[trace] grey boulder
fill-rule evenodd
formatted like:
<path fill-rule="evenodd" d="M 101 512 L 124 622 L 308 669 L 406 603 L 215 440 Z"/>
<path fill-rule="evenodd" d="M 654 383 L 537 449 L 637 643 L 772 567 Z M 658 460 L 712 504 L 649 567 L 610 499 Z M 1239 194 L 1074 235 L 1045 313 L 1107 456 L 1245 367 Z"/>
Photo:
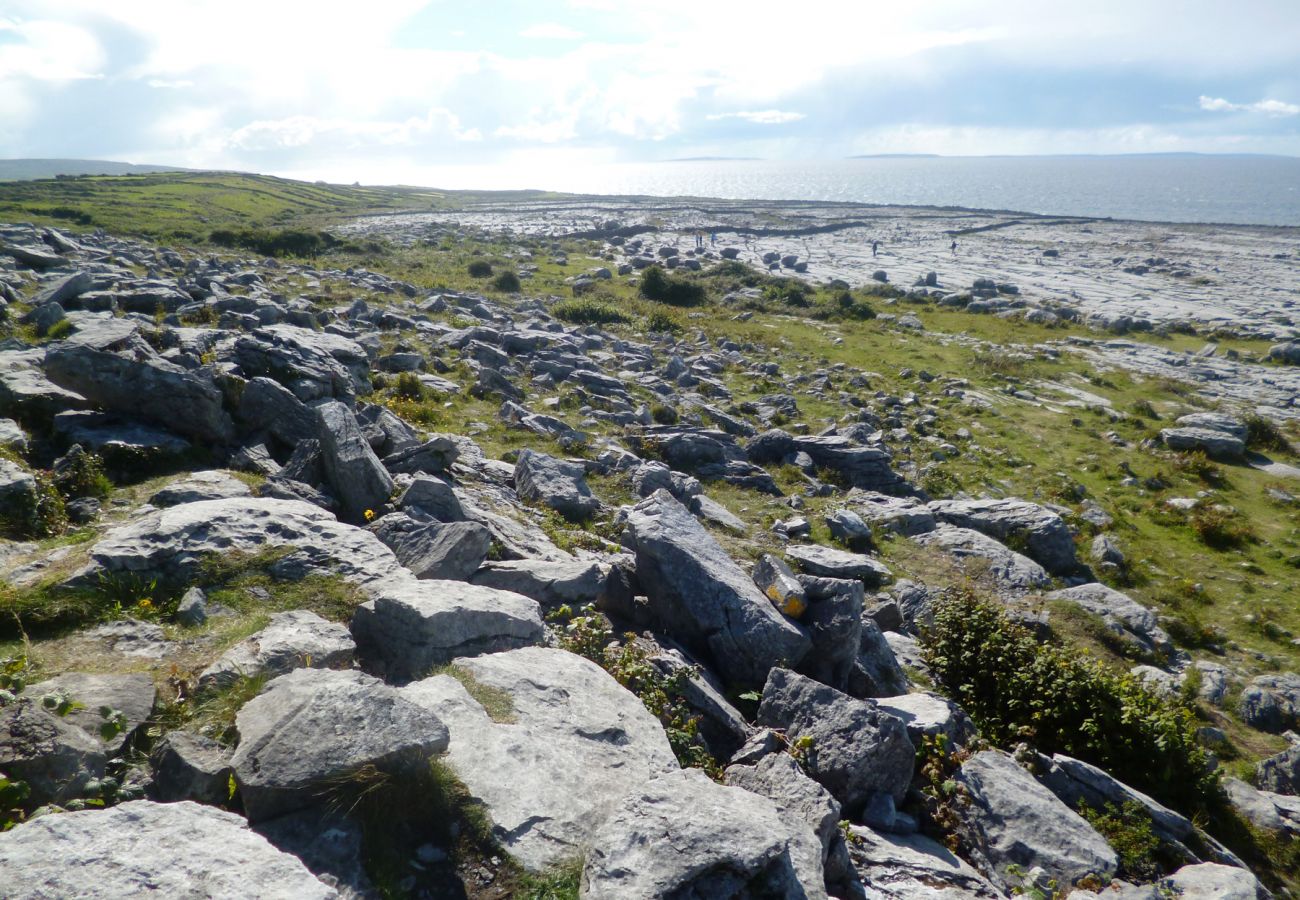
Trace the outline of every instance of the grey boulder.
<path fill-rule="evenodd" d="M 30 788 L 29 802 L 33 805 L 65 802 L 80 796 L 91 781 L 103 777 L 106 759 L 100 741 L 75 725 L 45 709 L 38 699 L 19 698 L 0 707 L 0 771 L 12 779 L 26 782 Z"/>
<path fill-rule="evenodd" d="M 1039 505 L 1018 499 L 984 499 L 980 500 L 941 500 L 930 503 L 929 508 L 937 520 L 957 527 L 976 530 L 1005 543 L 1012 541 L 1024 547 L 1024 554 L 1038 562 L 1049 573 L 1055 575 L 1066 574 L 1077 567 L 1074 541 L 1069 528 L 1059 515 Z"/>
<path fill-rule="evenodd" d="M 211 739 L 197 734 L 177 730 L 169 732 L 161 738 L 150 754 L 153 776 L 149 797 L 164 802 L 187 800 L 214 805 L 228 802 L 230 778 L 234 774 L 230 764 L 231 750 Z"/>
<path fill-rule="evenodd" d="M 271 681 L 261 695 L 246 703 L 235 719 L 241 742 L 230 760 L 249 821 L 261 820 L 321 803 L 329 789 L 358 768 L 368 765 L 397 776 L 410 773 L 447 748 L 449 732 L 436 715 L 402 697 L 398 690 L 360 672 L 302 668 Z"/>
<path fill-rule="evenodd" d="M 372 525 L 371 529 L 395 554 L 400 562 L 418 578 L 429 579 L 466 580 L 477 571 L 489 552 L 492 532 L 477 522 L 439 522 L 429 518 L 420 518 L 404 513 L 391 513 Z"/>
<path fill-rule="evenodd" d="M 355 651 L 353 639 L 345 626 L 328 621 L 309 611 L 294 610 L 275 614 L 264 629 L 232 647 L 199 675 L 199 687 L 206 689 L 217 689 L 230 686 L 242 677 L 276 677 L 300 667 L 327 668 L 346 668 L 351 664 Z"/>
<path fill-rule="evenodd" d="M 1257 767 L 1255 780 L 1256 786 L 1262 790 L 1280 794 L 1295 795 L 1300 794 L 1300 744 L 1293 744 L 1289 749 L 1261 761 Z"/>
<path fill-rule="evenodd" d="M 525 448 L 519 452 L 514 472 L 515 489 L 521 500 L 545 506 L 572 521 L 582 521 L 594 514 L 600 507 L 599 499 L 595 498 L 585 480 L 585 470 L 581 464 L 559 459 Z"/>
<path fill-rule="evenodd" d="M 1179 451 L 1200 451 L 1212 459 L 1230 461 L 1240 459 L 1245 453 L 1245 444 L 1243 440 L 1232 433 L 1204 427 L 1179 427 L 1162 429 L 1159 437 L 1169 449 Z"/>
<path fill-rule="evenodd" d="M 540 643 L 545 634 L 537 602 L 521 595 L 457 581 L 433 580 L 394 581 L 373 591 L 373 599 L 358 607 L 350 627 L 365 666 L 401 681 L 424 677 L 433 667 L 445 664 L 456 658 L 516 649 Z"/>
<path fill-rule="evenodd" d="M 1240 696 L 1239 713 L 1246 724 L 1261 730 L 1277 733 L 1300 726 L 1300 675 L 1288 672 L 1277 674 L 1268 674 L 1257 676 L 1248 683 Z"/>
<path fill-rule="evenodd" d="M 1026 870 L 1039 866 L 1065 890 L 1091 874 L 1106 883 L 1118 867 L 1116 854 L 1102 837 L 1086 821 L 1035 780 L 1006 753 L 992 750 L 978 753 L 966 760 L 952 778 L 965 792 L 965 800 L 959 812 L 958 834 L 970 851 L 970 860 L 1004 891 L 1020 882 L 1008 872 L 1011 865 Z"/>
<path fill-rule="evenodd" d="M 825 898 L 820 844 L 804 821 L 782 813 L 772 801 L 739 788 L 720 786 L 696 769 L 671 772 L 651 781 L 621 800 L 592 837 L 583 872 L 579 896 L 587 900 L 622 900 L 629 897 L 726 898 Z"/>
<path fill-rule="evenodd" d="M 198 471 L 180 480 L 167 485 L 154 493 L 149 499 L 149 503 L 157 507 L 163 507 L 207 500 L 216 500 L 251 496 L 251 490 L 246 483 L 228 473 L 219 470 Z"/>
<path fill-rule="evenodd" d="M 569 605 L 575 608 L 596 603 L 604 593 L 608 575 L 599 563 L 586 561 L 507 560 L 487 563 L 469 578 L 473 584 L 516 593 L 533 599 L 544 607 Z"/>
<path fill-rule="evenodd" d="M 333 900 L 339 894 L 316 878 L 298 859 L 278 850 L 234 814 L 191 802 L 159 803 L 141 799 L 108 809 L 41 816 L 0 835 L 0 871 L 4 872 L 4 896 L 10 900 L 36 900 L 73 896 L 95 900 L 122 900 L 141 896 L 234 898 L 253 895 L 271 900 Z"/>
<path fill-rule="evenodd" d="M 811 647 L 810 639 L 776 610 L 771 603 L 690 512 L 667 492 L 660 490 L 634 506 L 627 518 L 628 536 L 636 555 L 638 577 L 649 598 L 651 610 L 669 633 L 695 652 L 707 653 L 724 679 L 743 684 L 761 683 L 774 665 L 798 665 Z"/>
<path fill-rule="evenodd" d="M 352 410 L 339 401 L 326 401 L 315 407 L 322 463 L 326 479 L 334 495 L 339 498 L 348 517 L 360 521 L 367 510 L 375 511 L 387 502 L 394 489 L 394 482 L 366 440 Z"/>
<path fill-rule="evenodd" d="M 868 898 L 883 900 L 1002 900 L 1005 895 L 967 863 L 938 842 L 919 834 L 882 834 L 861 826 L 852 826 L 847 844 L 850 858 Z"/>
<path fill-rule="evenodd" d="M 946 551 L 962 566 L 973 560 L 986 574 L 999 592 L 1018 593 L 1046 587 L 1051 583 L 1047 573 L 1037 562 L 1010 549 L 998 541 L 978 531 L 942 524 L 932 531 L 915 536 L 913 540 L 924 546 L 932 546 Z"/>
<path fill-rule="evenodd" d="M 61 344 L 50 348 L 45 357 L 45 371 L 51 381 L 92 401 L 105 409 L 146 419 L 184 436 L 204 442 L 226 443 L 233 435 L 233 424 L 224 410 L 222 393 L 212 381 L 161 359 L 140 361 L 83 345 Z"/>
<path fill-rule="evenodd" d="M 62 693 L 82 706 L 63 717 L 63 721 L 81 728 L 101 742 L 108 756 L 116 755 L 153 712 L 157 694 L 153 680 L 148 674 L 98 674 L 69 672 L 27 687 L 23 696 L 36 699 L 49 692 Z M 106 738 L 100 728 L 108 721 L 101 713 L 102 706 L 123 714 L 125 721 L 122 728 L 114 735 Z"/>
<path fill-rule="evenodd" d="M 760 725 L 782 729 L 793 742 L 806 737 L 810 742 L 806 767 L 810 776 L 829 790 L 850 816 L 856 815 L 875 794 L 889 794 L 896 803 L 905 797 L 913 772 L 915 751 L 902 721 L 870 701 L 856 699 L 786 669 L 773 668 L 764 687 L 756 721 Z"/>
<path fill-rule="evenodd" d="M 402 697 L 434 713 L 451 731 L 446 760 L 487 815 L 498 840 L 525 867 L 536 870 L 578 854 L 598 825 L 623 797 L 647 779 L 679 768 L 661 724 L 641 702 L 596 664 L 559 649 L 527 648 L 455 661 L 452 674 L 437 675 L 401 688 Z"/>
<path fill-rule="evenodd" d="M 1045 594 L 1045 599 L 1064 601 L 1077 605 L 1101 617 L 1112 630 L 1135 642 L 1143 649 L 1149 652 L 1166 653 L 1173 649 L 1169 637 L 1159 625 L 1155 612 L 1135 601 L 1127 595 L 1099 583 L 1088 583 Z"/>
<path fill-rule="evenodd" d="M 947 740 L 949 749 L 962 747 L 976 735 L 975 726 L 968 716 L 957 704 L 937 694 L 921 691 L 879 698 L 875 702 L 882 710 L 899 718 L 905 725 L 910 739 L 915 746 L 920 747 L 924 738 L 943 736 Z"/>
<path fill-rule="evenodd" d="M 406 576 L 392 552 L 366 530 L 339 523 L 330 513 L 302 501 L 259 498 L 234 498 L 188 503 L 150 512 L 108 532 L 90 551 L 96 571 L 138 573 L 143 577 L 157 576 L 164 582 L 182 584 L 194 579 L 201 559 L 209 554 L 256 553 L 275 546 L 293 546 L 294 557 L 315 568 L 336 573 L 363 587 L 391 581 L 397 575 Z"/>
<path fill-rule="evenodd" d="M 881 563 L 865 555 L 812 544 L 788 546 L 786 556 L 795 561 L 803 571 L 811 575 L 829 578 L 862 580 L 867 587 L 878 587 L 893 578 L 890 570 Z"/>
<path fill-rule="evenodd" d="M 1253 874 L 1244 868 L 1213 863 L 1203 863 L 1183 867 L 1167 878 L 1161 880 L 1159 885 L 1183 900 L 1263 900 L 1270 895 Z"/>

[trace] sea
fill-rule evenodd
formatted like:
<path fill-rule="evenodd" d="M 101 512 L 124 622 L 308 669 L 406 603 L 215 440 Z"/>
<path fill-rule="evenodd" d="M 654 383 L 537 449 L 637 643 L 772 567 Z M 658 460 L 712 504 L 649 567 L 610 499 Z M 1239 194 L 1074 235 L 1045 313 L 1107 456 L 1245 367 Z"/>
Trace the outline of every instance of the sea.
<path fill-rule="evenodd" d="M 1300 157 L 1233 155 L 1156 155 L 1105 156 L 879 157 L 807 162 L 717 159 L 564 167 L 440 167 L 427 171 L 422 183 L 453 189 L 536 189 L 589 194 L 777 200 L 838 201 L 887 205 L 933 206 L 1166 222 L 1300 226 Z"/>

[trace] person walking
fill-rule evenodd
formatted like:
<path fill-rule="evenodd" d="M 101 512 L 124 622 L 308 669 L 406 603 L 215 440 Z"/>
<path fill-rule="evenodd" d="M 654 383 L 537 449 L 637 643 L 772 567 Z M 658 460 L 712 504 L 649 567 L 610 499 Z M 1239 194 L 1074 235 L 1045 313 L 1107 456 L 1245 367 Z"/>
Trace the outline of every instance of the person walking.
<path fill-rule="evenodd" d="M 958 244 L 956 240 L 953 240 L 950 246 L 951 253 L 955 256 Z"/>
<path fill-rule="evenodd" d="M 879 241 L 874 239 L 872 242 L 872 254 L 873 258 L 876 258 L 878 253 Z"/>

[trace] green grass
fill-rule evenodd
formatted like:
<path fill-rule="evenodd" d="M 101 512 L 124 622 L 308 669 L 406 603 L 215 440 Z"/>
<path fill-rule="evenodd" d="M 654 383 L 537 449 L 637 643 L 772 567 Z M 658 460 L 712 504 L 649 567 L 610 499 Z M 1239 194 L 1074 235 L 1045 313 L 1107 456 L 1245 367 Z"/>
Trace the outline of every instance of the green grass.
<path fill-rule="evenodd" d="M 473 699 L 480 704 L 491 720 L 499 724 L 510 724 L 517 721 L 513 700 L 507 691 L 479 682 L 469 670 L 451 663 L 434 669 L 429 675 L 447 675 L 459 681 Z"/>

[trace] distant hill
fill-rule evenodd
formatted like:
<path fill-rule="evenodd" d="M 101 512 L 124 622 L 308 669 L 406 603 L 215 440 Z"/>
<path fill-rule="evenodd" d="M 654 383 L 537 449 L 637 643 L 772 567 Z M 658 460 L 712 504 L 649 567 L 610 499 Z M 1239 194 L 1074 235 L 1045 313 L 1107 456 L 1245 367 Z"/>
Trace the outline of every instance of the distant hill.
<path fill-rule="evenodd" d="M 52 178 L 61 175 L 111 175 L 148 174 L 167 172 L 188 171 L 174 166 L 140 165 L 113 161 L 72 159 L 0 159 L 0 181 L 20 181 Z"/>

